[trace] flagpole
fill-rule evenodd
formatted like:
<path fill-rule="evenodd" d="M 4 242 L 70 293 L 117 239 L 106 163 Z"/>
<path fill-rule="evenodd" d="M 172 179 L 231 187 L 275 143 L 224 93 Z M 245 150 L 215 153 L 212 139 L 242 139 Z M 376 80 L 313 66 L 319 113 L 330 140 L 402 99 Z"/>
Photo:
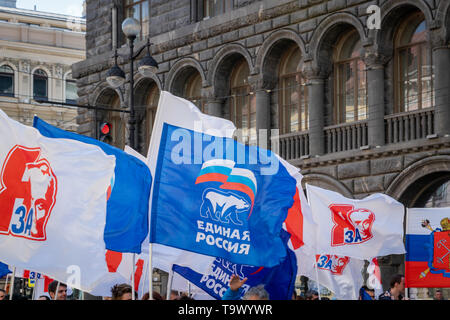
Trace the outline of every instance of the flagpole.
<path fill-rule="evenodd" d="M 58 280 L 56 290 L 54 294 L 54 299 L 52 300 L 57 300 L 57 296 L 59 289 L 60 283 Z"/>
<path fill-rule="evenodd" d="M 406 239 L 406 234 L 408 230 L 409 224 L 409 219 L 408 208 L 404 206 L 405 217 L 406 223 L 406 231 L 404 236 Z M 409 289 L 407 286 L 405 289 L 405 295 L 409 300 Z M 406 272 L 404 272 L 405 278 L 405 282 L 406 280 Z M 404 271 L 406 271 L 405 269 Z M 405 264 L 406 266 L 406 263 Z M 380 272 L 381 274 L 381 271 Z"/>
<path fill-rule="evenodd" d="M 173 270 L 170 270 L 169 276 L 169 280 L 167 288 L 166 299 L 166 300 L 170 300 L 170 296 L 172 289 L 173 278 L 174 274 Z"/>
<path fill-rule="evenodd" d="M 35 300 L 36 289 L 37 281 L 37 279 L 35 283 L 36 284 L 34 284 L 32 296 L 32 300 Z"/>
<path fill-rule="evenodd" d="M 9 281 L 9 276 L 11 275 L 7 274 L 6 277 L 4 289 L 6 293 L 7 286 Z"/>
<path fill-rule="evenodd" d="M 188 297 L 192 296 L 191 295 L 191 285 L 190 281 L 187 281 L 188 287 Z"/>
<path fill-rule="evenodd" d="M 318 271 L 317 262 L 316 260 L 315 266 L 316 280 L 317 286 L 317 290 L 319 298 L 320 301 L 321 299 L 320 286 L 319 282 Z"/>
<path fill-rule="evenodd" d="M 152 264 L 152 244 L 153 243 L 149 242 L 149 265 L 148 269 L 149 279 L 149 300 L 153 300 L 153 289 L 152 291 L 153 285 L 153 277 L 152 273 L 153 269 Z"/>
<path fill-rule="evenodd" d="M 143 284 L 139 286 L 141 292 L 140 296 L 142 300 L 143 295 L 144 297 L 145 291 L 145 282 L 147 281 L 146 277 L 148 272 L 146 272 L 145 268 L 146 264 L 144 259 L 143 273 L 142 271 L 143 280 L 139 282 Z M 148 261 L 147 263 L 147 269 L 148 267 Z M 139 299 L 139 294 L 138 297 Z M 139 292 L 139 289 L 138 290 Z"/>
<path fill-rule="evenodd" d="M 14 289 L 14 283 L 15 279 L 16 267 L 13 267 L 13 275 L 12 273 L 10 288 L 9 293 L 10 295 L 9 300 L 12 300 Z"/>
<path fill-rule="evenodd" d="M 134 300 L 136 299 L 135 294 L 135 253 L 133 253 L 132 258 L 132 279 L 131 277 L 132 285 L 132 300 Z"/>

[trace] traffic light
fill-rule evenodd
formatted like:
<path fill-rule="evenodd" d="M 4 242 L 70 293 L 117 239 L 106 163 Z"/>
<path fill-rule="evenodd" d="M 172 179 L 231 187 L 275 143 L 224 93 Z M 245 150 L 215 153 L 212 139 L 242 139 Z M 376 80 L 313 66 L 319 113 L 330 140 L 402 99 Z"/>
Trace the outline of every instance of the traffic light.
<path fill-rule="evenodd" d="M 100 126 L 100 138 L 99 140 L 101 141 L 109 144 L 112 143 L 112 139 L 111 132 L 112 126 L 111 124 L 107 122 L 103 122 Z"/>

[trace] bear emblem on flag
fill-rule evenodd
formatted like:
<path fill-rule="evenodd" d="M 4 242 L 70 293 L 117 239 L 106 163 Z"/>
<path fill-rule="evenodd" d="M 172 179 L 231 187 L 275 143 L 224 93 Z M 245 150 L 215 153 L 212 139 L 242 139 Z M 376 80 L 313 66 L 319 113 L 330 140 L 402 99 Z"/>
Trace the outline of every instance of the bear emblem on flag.
<path fill-rule="evenodd" d="M 349 245 L 363 243 L 369 240 L 373 237 L 372 230 L 372 226 L 375 219 L 375 214 L 367 209 L 360 208 L 356 209 L 351 205 L 345 205 L 333 204 L 329 206 L 332 214 L 332 220 L 334 224 L 332 231 L 331 244 L 333 246 Z"/>
<path fill-rule="evenodd" d="M 0 178 L 0 206 L 2 209 L 0 216 L 0 234 L 5 234 L 32 240 L 41 241 L 46 240 L 46 233 L 45 228 L 55 203 L 57 188 L 57 180 L 47 159 L 41 158 L 41 148 L 29 148 L 17 145 L 10 150 L 3 163 Z"/>
<path fill-rule="evenodd" d="M 196 184 L 210 182 L 217 182 L 221 183 L 219 189 L 215 188 L 208 188 L 204 190 L 202 198 L 202 204 L 200 210 L 200 216 L 204 218 L 209 218 L 216 222 L 220 222 L 226 224 L 230 223 L 236 226 L 243 226 L 245 220 L 248 220 L 252 211 L 257 189 L 256 178 L 251 170 L 239 168 L 235 168 L 235 162 L 224 159 L 214 159 L 204 163 L 196 180 Z"/>

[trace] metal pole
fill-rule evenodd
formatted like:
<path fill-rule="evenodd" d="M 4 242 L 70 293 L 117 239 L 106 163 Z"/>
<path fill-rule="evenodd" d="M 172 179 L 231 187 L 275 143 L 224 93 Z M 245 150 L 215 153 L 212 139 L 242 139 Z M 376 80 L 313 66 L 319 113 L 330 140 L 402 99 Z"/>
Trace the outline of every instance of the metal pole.
<path fill-rule="evenodd" d="M 131 278 L 132 284 L 132 300 L 136 300 L 135 293 L 135 253 L 133 253 L 132 260 L 132 280 Z"/>
<path fill-rule="evenodd" d="M 54 294 L 54 299 L 52 300 L 57 300 L 57 295 L 59 290 L 60 282 L 58 281 L 55 293 Z"/>
<path fill-rule="evenodd" d="M 12 300 L 13 295 L 14 291 L 14 283 L 15 279 L 16 267 L 13 268 L 13 273 L 12 275 L 10 287 L 9 292 L 9 296 L 10 294 L 9 300 Z"/>
<path fill-rule="evenodd" d="M 136 122 L 134 106 L 134 59 L 133 55 L 134 47 L 134 43 L 135 37 L 129 37 L 130 47 L 130 87 L 129 100 L 130 108 L 129 129 L 130 135 L 129 142 L 130 140 L 130 145 L 133 149 L 137 150 L 136 145 L 135 128 Z"/>

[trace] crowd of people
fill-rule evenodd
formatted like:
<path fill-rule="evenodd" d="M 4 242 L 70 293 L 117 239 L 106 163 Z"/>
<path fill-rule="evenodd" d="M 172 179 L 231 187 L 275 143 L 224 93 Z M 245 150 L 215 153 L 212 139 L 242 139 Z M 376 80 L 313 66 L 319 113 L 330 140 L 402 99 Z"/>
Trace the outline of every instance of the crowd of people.
<path fill-rule="evenodd" d="M 247 280 L 247 278 L 241 279 L 237 275 L 233 275 L 230 280 L 229 287 L 223 296 L 221 300 L 270 300 L 270 295 L 264 287 L 264 285 L 260 285 L 252 287 L 243 294 L 243 285 Z M 376 298 L 374 289 L 365 286 L 361 287 L 359 293 L 359 300 L 408 300 L 405 296 L 405 277 L 399 273 L 391 277 L 390 288 Z M 49 296 L 41 295 L 37 300 L 67 300 L 67 285 L 57 281 L 52 281 L 48 286 L 48 290 Z M 124 283 L 115 285 L 111 289 L 111 296 L 102 298 L 106 300 L 132 300 L 132 286 Z M 300 295 L 294 290 L 291 300 L 329 300 L 328 297 L 319 297 L 318 291 L 310 290 L 304 295 Z M 169 300 L 195 300 L 187 294 L 172 289 L 169 296 Z M 440 289 L 436 289 L 434 295 L 433 300 L 445 300 L 443 293 Z M 157 291 L 153 291 L 152 300 L 167 300 L 161 295 Z M 0 300 L 9 300 L 9 296 L 4 289 L 0 289 Z M 29 300 L 24 296 L 14 294 L 12 300 Z M 140 300 L 149 300 L 151 295 L 147 291 Z"/>

